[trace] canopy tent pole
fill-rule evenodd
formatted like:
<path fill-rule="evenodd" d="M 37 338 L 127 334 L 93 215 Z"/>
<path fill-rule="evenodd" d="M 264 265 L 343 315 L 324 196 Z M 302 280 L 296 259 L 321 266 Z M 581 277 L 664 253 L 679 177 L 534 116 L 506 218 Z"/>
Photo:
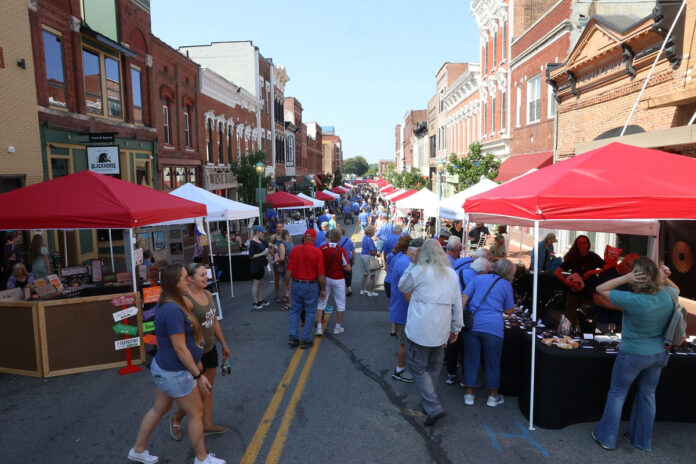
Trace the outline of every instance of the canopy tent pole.
<path fill-rule="evenodd" d="M 228 250 L 229 269 L 230 281 L 230 285 L 231 297 L 234 297 L 233 280 L 232 266 L 231 255 L 230 232 L 230 222 L 231 221 L 227 220 L 227 230 L 228 238 L 227 236 Z"/>
<path fill-rule="evenodd" d="M 205 220 L 206 224 L 206 229 L 208 236 L 208 244 L 210 260 L 210 265 L 212 273 L 213 281 L 215 287 L 215 291 L 212 295 L 215 297 L 218 311 L 217 319 L 220 320 L 223 318 L 221 305 L 219 298 L 219 286 L 216 269 L 214 265 L 214 259 L 212 249 L 213 244 L 213 240 L 210 231 L 208 218 L 206 216 Z"/>
<path fill-rule="evenodd" d="M 109 243 L 110 250 L 111 266 L 111 273 L 115 272 L 114 255 L 113 250 L 113 246 L 111 229 L 108 229 Z"/>
<path fill-rule="evenodd" d="M 535 430 L 533 423 L 534 415 L 535 374 L 535 368 L 536 334 L 537 312 L 538 284 L 538 278 L 539 268 L 538 264 L 539 250 L 539 220 L 534 220 L 534 267 L 533 290 L 532 315 L 531 360 L 530 391 L 529 429 L 530 430 Z"/>
<path fill-rule="evenodd" d="M 63 230 L 63 243 L 64 257 L 64 261 L 65 267 L 68 267 L 68 259 L 67 240 L 67 230 Z"/>
<path fill-rule="evenodd" d="M 128 245 L 131 251 L 131 271 L 132 275 L 133 293 L 137 292 L 137 281 L 136 272 L 135 253 L 134 255 L 135 249 L 135 244 L 133 243 L 134 233 L 134 229 L 130 228 L 132 229 L 128 229 Z"/>
<path fill-rule="evenodd" d="M 469 217 L 468 213 L 465 213 L 464 218 L 464 233 L 463 237 L 465 237 L 466 246 L 465 249 L 465 253 L 468 255 L 470 251 L 469 228 L 470 226 L 469 221 Z"/>
<path fill-rule="evenodd" d="M 520 228 L 520 239 L 519 248 L 521 254 L 523 251 L 524 230 L 524 228 L 522 225 Z M 536 251 L 535 252 L 536 254 Z"/>

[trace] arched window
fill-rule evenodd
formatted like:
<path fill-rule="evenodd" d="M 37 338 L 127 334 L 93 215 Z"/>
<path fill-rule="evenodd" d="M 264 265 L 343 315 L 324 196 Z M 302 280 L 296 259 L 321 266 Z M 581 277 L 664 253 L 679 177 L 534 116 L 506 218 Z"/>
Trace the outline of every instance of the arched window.
<path fill-rule="evenodd" d="M 169 104 L 167 98 L 163 98 L 163 120 L 164 144 L 170 144 L 171 142 L 169 112 Z"/>
<path fill-rule="evenodd" d="M 190 122 L 190 109 L 187 105 L 184 108 L 184 122 L 185 144 L 186 147 L 191 147 L 192 145 L 191 141 Z"/>
<path fill-rule="evenodd" d="M 207 125 L 207 132 L 206 130 L 207 138 L 206 142 L 207 158 L 207 163 L 213 163 L 213 148 L 212 144 L 213 130 L 213 120 L 209 118 Z"/>
<path fill-rule="evenodd" d="M 218 122 L 218 163 L 222 164 L 224 162 L 223 157 L 223 144 L 224 146 L 223 139 L 223 132 L 224 126 L 222 122 Z"/>

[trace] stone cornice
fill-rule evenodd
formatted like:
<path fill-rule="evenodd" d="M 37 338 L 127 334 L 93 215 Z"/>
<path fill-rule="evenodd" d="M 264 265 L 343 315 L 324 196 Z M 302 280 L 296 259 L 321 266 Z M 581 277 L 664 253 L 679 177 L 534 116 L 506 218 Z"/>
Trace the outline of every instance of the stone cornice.
<path fill-rule="evenodd" d="M 290 79 L 286 71 L 285 66 L 274 66 L 274 83 L 283 94 L 285 90 L 285 86 Z"/>
<path fill-rule="evenodd" d="M 480 84 L 480 64 L 476 63 L 469 63 L 468 69 L 448 88 L 447 88 L 442 97 L 446 109 L 452 109 L 478 91 Z"/>
<path fill-rule="evenodd" d="M 257 112 L 262 106 L 261 100 L 255 97 L 246 90 L 236 85 L 208 68 L 200 68 L 200 87 L 202 93 L 232 108 L 239 106 L 251 112 Z"/>
<path fill-rule="evenodd" d="M 499 19 L 503 20 L 507 19 L 508 13 L 508 4 L 502 0 L 475 0 L 471 3 L 470 10 L 480 30 L 481 29 L 489 25 L 493 21 Z"/>

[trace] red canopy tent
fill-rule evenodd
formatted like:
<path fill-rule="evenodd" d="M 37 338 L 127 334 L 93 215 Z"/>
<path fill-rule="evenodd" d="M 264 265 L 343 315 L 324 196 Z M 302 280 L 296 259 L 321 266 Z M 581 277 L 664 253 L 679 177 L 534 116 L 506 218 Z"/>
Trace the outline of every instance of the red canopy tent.
<path fill-rule="evenodd" d="M 207 210 L 205 205 L 180 198 L 146 187 L 89 171 L 82 171 L 77 173 L 61 177 L 19 189 L 0 195 L 0 202 L 2 209 L 0 216 L 0 229 L 129 229 L 178 219 L 207 216 Z"/>
<path fill-rule="evenodd" d="M 660 219 L 696 219 L 696 191 L 691 184 L 696 170 L 696 159 L 612 142 L 605 146 L 531 173 L 465 200 L 464 208 L 472 222 L 495 222 L 534 226 L 535 259 L 538 259 L 539 227 L 629 233 L 656 236 Z M 533 325 L 532 338 L 530 404 L 530 429 L 533 429 L 536 329 Z M 535 262 L 533 288 L 533 321 L 537 316 L 538 284 L 538 262 Z M 631 224 L 632 230 L 625 232 L 625 224 Z M 658 247 L 653 247 L 654 256 Z"/>
<path fill-rule="evenodd" d="M 372 184 L 377 183 L 377 180 L 373 179 L 368 179 L 364 182 L 367 183 Z"/>
<path fill-rule="evenodd" d="M 271 207 L 275 209 L 297 209 L 312 208 L 313 204 L 311 201 L 303 199 L 299 197 L 283 191 L 278 191 L 274 193 L 266 196 L 266 203 L 271 204 Z"/>
<path fill-rule="evenodd" d="M 406 191 L 392 198 L 389 200 L 393 203 L 408 197 L 418 192 L 418 190 L 412 189 L 407 191 Z"/>
<path fill-rule="evenodd" d="M 380 188 L 388 185 L 387 181 L 384 179 L 381 178 L 377 180 L 376 183 Z"/>
<path fill-rule="evenodd" d="M 384 195 L 394 192 L 394 187 L 390 185 L 381 189 L 381 193 Z"/>
<path fill-rule="evenodd" d="M 319 200 L 326 201 L 333 201 L 335 198 L 320 191 L 317 191 L 315 194 L 315 198 Z"/>
<path fill-rule="evenodd" d="M 354 185 L 355 184 L 360 184 L 365 183 L 365 181 L 358 179 L 356 179 L 352 181 Z"/>
<path fill-rule="evenodd" d="M 347 192 L 348 192 L 348 190 L 342 187 L 338 186 L 335 187 L 330 190 L 334 193 L 339 194 L 343 194 Z"/>

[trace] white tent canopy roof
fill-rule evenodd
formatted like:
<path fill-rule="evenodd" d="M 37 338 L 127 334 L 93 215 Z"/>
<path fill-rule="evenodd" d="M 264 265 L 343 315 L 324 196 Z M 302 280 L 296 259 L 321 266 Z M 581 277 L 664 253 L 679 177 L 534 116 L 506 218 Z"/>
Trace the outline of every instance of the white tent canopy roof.
<path fill-rule="evenodd" d="M 305 200 L 311 201 L 313 203 L 314 207 L 315 208 L 319 208 L 325 206 L 325 202 L 309 196 L 304 194 L 305 193 L 300 192 L 297 196 Z"/>
<path fill-rule="evenodd" d="M 465 220 L 465 214 L 463 208 L 464 201 L 469 197 L 491 189 L 498 186 L 499 184 L 487 178 L 482 178 L 479 182 L 456 194 L 440 202 L 440 209 L 439 214 L 442 218 L 457 220 Z"/>
<path fill-rule="evenodd" d="M 325 189 L 322 192 L 328 195 L 333 197 L 334 198 L 340 198 L 340 195 Z"/>
<path fill-rule="evenodd" d="M 386 198 L 384 199 L 390 200 L 400 194 L 405 192 L 405 190 L 398 188 L 389 194 L 383 197 Z"/>
<path fill-rule="evenodd" d="M 438 213 L 438 202 L 437 195 L 426 187 L 416 193 L 396 202 L 395 206 L 399 209 L 405 210 L 410 209 L 420 209 L 424 210 L 424 215 L 428 217 L 436 217 Z"/>
<path fill-rule="evenodd" d="M 207 220 L 211 222 L 246 219 L 259 216 L 259 211 L 257 207 L 227 199 L 189 183 L 188 183 L 170 192 L 170 194 L 177 197 L 204 204 L 206 205 L 208 213 Z M 166 222 L 161 224 L 182 224 L 196 222 L 194 218 Z"/>

